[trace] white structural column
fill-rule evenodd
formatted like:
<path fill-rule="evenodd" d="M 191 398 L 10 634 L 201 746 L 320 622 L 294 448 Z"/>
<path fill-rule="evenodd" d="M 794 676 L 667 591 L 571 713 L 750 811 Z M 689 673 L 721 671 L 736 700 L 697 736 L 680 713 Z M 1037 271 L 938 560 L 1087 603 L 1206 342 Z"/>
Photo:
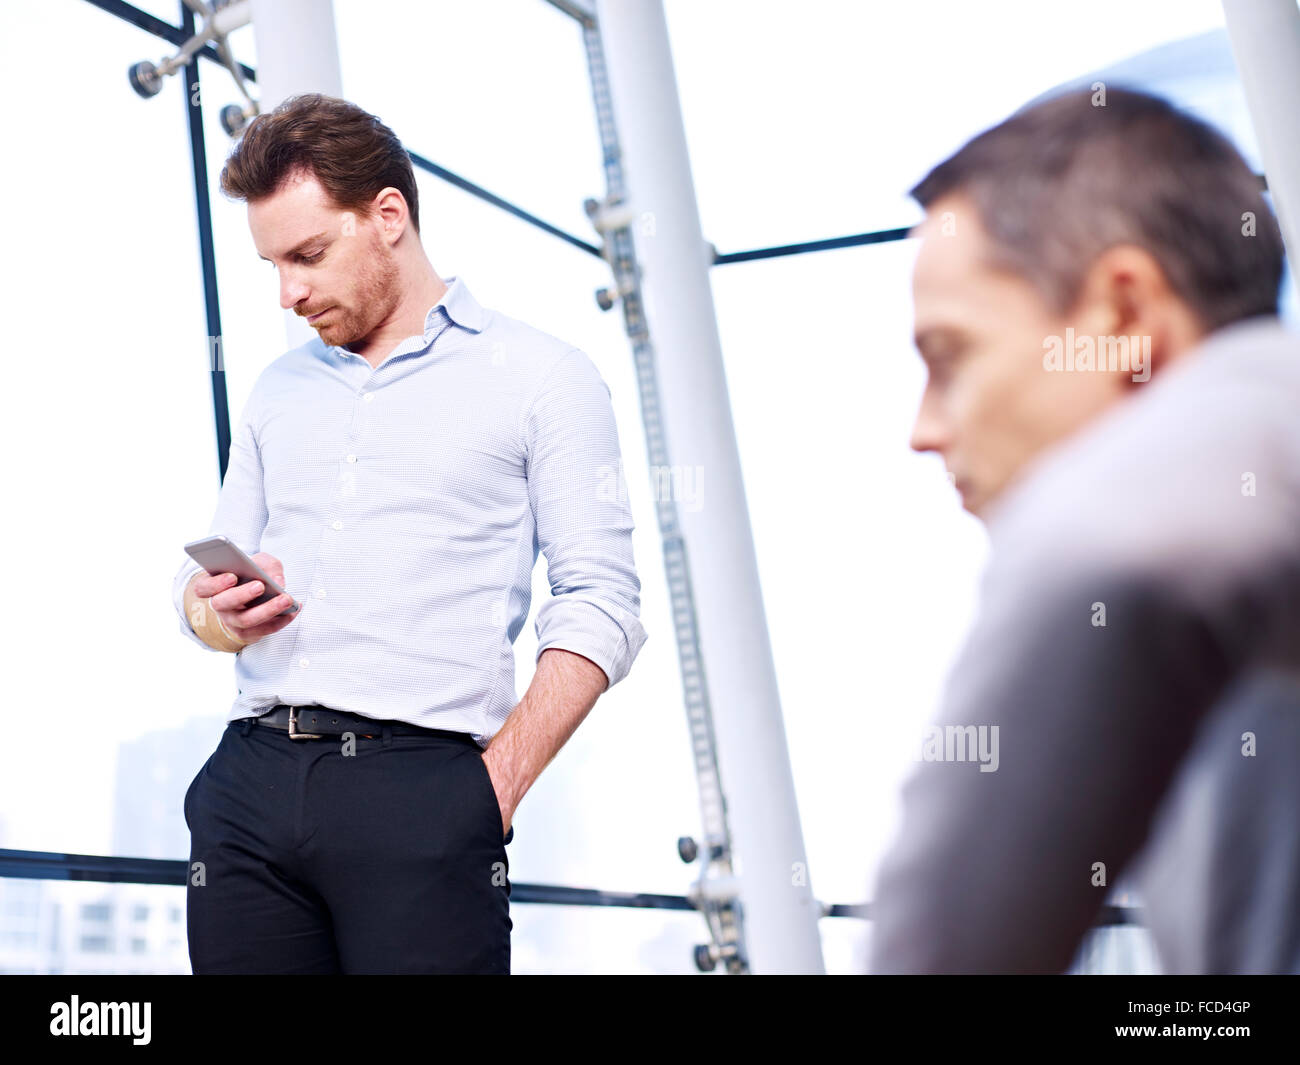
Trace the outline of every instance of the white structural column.
<path fill-rule="evenodd" d="M 1300 118 L 1300 8 L 1295 0 L 1223 0 L 1226 27 L 1260 148 L 1264 170 L 1285 241 L 1293 280 L 1300 291 L 1300 127 L 1296 124 Z"/>
<path fill-rule="evenodd" d="M 288 97 L 302 93 L 316 92 L 342 97 L 341 73 L 332 0 L 251 0 L 257 55 L 256 67 L 259 111 L 264 115 Z M 289 348 L 297 347 L 316 336 L 316 331 L 290 309 L 283 313 Z"/>
<path fill-rule="evenodd" d="M 677 507 L 689 557 L 699 632 L 718 747 L 718 759 L 739 878 L 748 962 L 754 973 L 824 973 L 818 926 L 819 912 L 807 866 L 710 285 L 711 256 L 702 235 L 663 7 L 660 0 L 598 0 L 596 10 L 620 144 L 651 340 L 655 350 L 664 426 L 672 467 L 693 473 L 701 506 Z"/>

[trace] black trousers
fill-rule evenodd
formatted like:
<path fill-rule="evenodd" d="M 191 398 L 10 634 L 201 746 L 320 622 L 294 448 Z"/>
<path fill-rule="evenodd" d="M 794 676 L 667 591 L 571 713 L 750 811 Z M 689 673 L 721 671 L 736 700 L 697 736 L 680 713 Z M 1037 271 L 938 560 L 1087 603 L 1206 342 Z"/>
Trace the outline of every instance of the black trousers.
<path fill-rule="evenodd" d="M 249 720 L 230 723 L 211 757 L 191 783 L 183 804 L 191 838 L 187 925 L 190 956 L 194 974 L 341 973 L 509 973 L 510 965 L 509 867 L 505 849 L 514 830 L 503 838 L 499 805 L 479 747 L 470 736 L 386 734 L 369 739 L 357 736 L 350 754 L 341 738 L 299 739 Z"/>

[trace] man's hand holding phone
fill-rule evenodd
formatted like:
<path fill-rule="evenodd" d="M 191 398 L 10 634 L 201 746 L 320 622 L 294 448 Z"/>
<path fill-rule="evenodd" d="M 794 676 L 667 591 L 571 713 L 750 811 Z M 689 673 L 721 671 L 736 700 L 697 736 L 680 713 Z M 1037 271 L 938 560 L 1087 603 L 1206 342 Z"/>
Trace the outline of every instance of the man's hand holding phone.
<path fill-rule="evenodd" d="M 230 572 L 213 575 L 202 571 L 190 582 L 194 597 L 207 601 L 207 607 L 215 612 L 221 623 L 234 638 L 248 646 L 284 628 L 294 620 L 299 612 L 283 613 L 295 601 L 287 592 L 258 605 L 248 605 L 266 591 L 263 581 L 253 580 L 238 585 L 239 576 Z M 262 570 L 281 587 L 285 587 L 283 564 L 269 553 L 260 552 L 250 557 Z"/>

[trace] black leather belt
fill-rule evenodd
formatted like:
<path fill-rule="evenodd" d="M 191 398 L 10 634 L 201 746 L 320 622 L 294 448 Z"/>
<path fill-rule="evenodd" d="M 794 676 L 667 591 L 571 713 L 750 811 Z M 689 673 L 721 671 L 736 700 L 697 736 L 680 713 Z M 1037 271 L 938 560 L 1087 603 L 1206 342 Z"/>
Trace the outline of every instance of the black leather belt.
<path fill-rule="evenodd" d="M 406 722 L 376 719 L 357 714 L 340 711 L 317 705 L 290 706 L 285 704 L 279 704 L 255 719 L 256 723 L 288 732 L 291 738 L 300 739 L 335 737 L 350 732 L 357 736 L 371 738 L 381 736 L 385 728 L 395 735 L 434 735 L 466 741 L 478 748 L 478 743 L 468 733 L 415 726 Z"/>

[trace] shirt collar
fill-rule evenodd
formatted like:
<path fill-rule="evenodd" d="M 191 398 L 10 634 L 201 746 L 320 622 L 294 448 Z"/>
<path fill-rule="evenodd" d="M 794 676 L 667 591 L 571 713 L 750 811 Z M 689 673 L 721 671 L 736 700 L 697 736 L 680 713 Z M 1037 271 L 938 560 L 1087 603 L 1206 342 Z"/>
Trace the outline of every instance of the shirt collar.
<path fill-rule="evenodd" d="M 459 276 L 453 276 L 446 279 L 447 289 L 442 298 L 431 308 L 426 317 L 425 337 L 436 331 L 438 318 L 437 309 L 441 306 L 451 321 L 476 333 L 482 330 L 484 323 L 484 311 Z"/>
<path fill-rule="evenodd" d="M 444 279 L 447 286 L 444 296 L 427 312 L 423 336 L 426 342 L 431 342 L 439 332 L 440 308 L 451 322 L 477 333 L 482 331 L 485 323 L 485 311 L 458 275 Z M 339 345 L 332 345 L 330 349 L 341 357 L 356 354 Z"/>

